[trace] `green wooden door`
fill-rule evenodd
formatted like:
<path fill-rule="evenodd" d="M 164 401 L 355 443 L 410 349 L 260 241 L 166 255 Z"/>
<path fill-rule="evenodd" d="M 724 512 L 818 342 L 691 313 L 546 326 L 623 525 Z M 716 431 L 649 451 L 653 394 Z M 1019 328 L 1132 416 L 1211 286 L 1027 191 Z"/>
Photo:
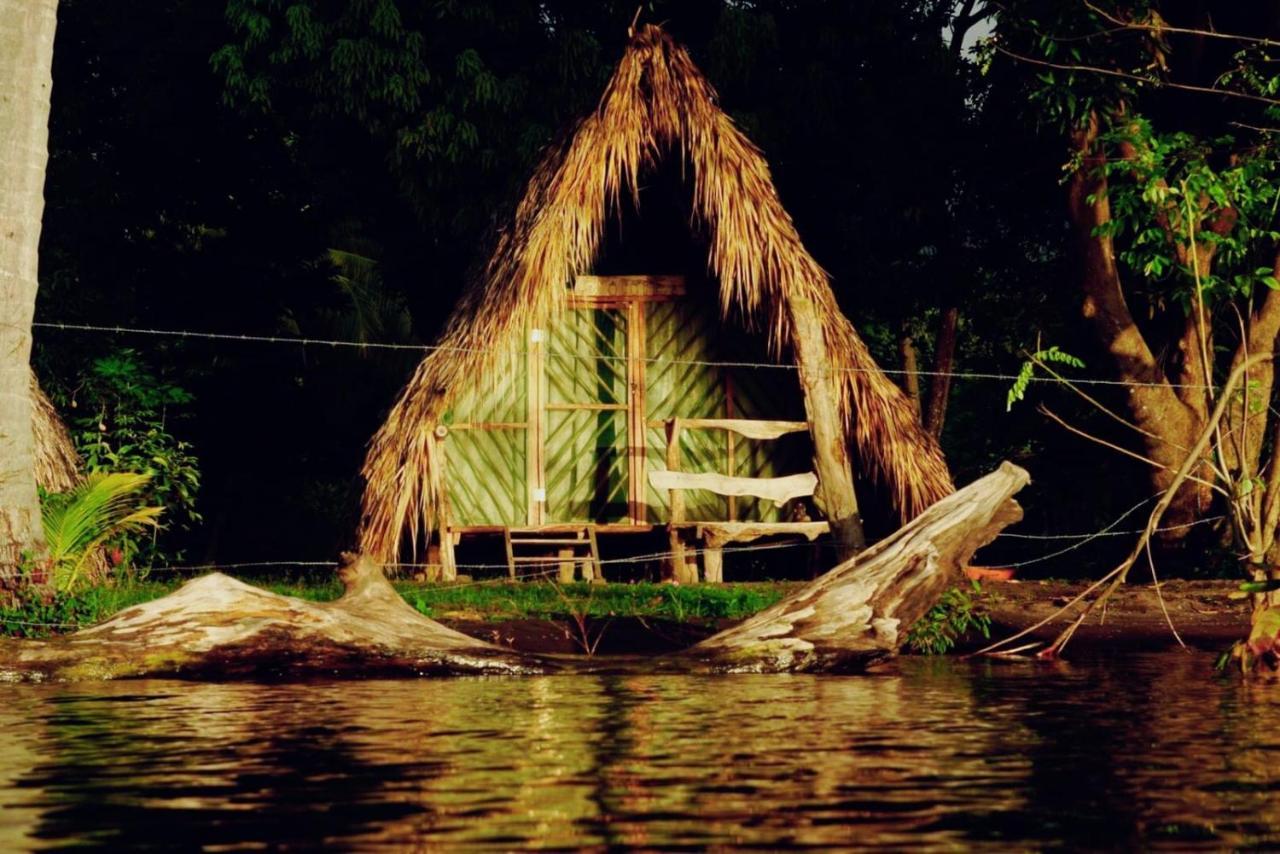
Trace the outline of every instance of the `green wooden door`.
<path fill-rule="evenodd" d="M 555 321 L 547 336 L 545 360 L 546 401 L 544 444 L 545 523 L 591 522 L 602 524 L 624 522 L 629 518 L 629 412 L 627 342 L 628 338 L 628 313 L 624 307 L 574 307 Z"/>

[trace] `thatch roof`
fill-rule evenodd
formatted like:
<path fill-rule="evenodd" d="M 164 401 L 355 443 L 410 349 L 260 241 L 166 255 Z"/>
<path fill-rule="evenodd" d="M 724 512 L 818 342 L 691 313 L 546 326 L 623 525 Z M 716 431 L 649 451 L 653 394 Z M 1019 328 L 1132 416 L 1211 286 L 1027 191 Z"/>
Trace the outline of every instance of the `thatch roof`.
<path fill-rule="evenodd" d="M 578 124 L 573 133 L 544 156 L 483 274 L 468 288 L 447 325 L 438 348 L 422 361 L 370 446 L 363 471 L 366 480 L 361 537 L 363 550 L 378 560 L 394 561 L 406 535 L 413 543 L 435 523 L 440 471 L 433 458 L 432 432 L 455 392 L 472 384 L 520 344 L 528 323 L 543 323 L 566 306 L 569 282 L 593 268 L 608 215 L 617 210 L 625 192 L 638 206 L 640 177 L 666 157 L 680 157 L 692 182 L 693 212 L 709 239 L 708 270 L 719 283 L 719 304 L 726 315 L 735 310 L 767 329 L 772 352 L 782 358 L 789 350 L 792 332 L 787 305 L 791 299 L 810 300 L 819 310 L 833 368 L 842 372 L 840 405 L 860 462 L 888 486 L 899 514 L 908 519 L 954 489 L 937 443 L 923 431 L 904 394 L 876 366 L 866 346 L 837 305 L 825 272 L 805 249 L 775 190 L 765 157 L 717 105 L 717 94 L 682 47 L 657 26 L 644 26 L 634 35 L 597 107 Z"/>
<path fill-rule="evenodd" d="M 52 403 L 42 389 L 33 371 L 30 376 L 30 390 L 35 451 L 35 472 L 38 485 L 48 492 L 55 493 L 68 491 L 80 482 L 80 460 L 68 431 Z"/>

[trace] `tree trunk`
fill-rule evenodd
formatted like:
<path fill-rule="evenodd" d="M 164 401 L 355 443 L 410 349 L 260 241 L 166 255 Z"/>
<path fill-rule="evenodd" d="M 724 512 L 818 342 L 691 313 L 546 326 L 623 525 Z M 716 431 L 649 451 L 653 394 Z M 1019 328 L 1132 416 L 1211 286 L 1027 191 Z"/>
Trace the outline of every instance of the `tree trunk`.
<path fill-rule="evenodd" d="M 1242 393 L 1230 403 L 1224 417 L 1223 457 L 1228 471 L 1234 474 L 1259 474 L 1261 464 L 1261 454 L 1265 439 L 1275 372 L 1273 360 L 1263 360 L 1249 369 L 1241 385 Z M 1268 290 L 1258 308 L 1251 312 L 1247 322 L 1246 337 L 1234 354 L 1231 366 L 1233 370 L 1249 356 L 1274 352 L 1277 338 L 1280 334 L 1280 290 Z M 1280 277 L 1280 257 L 1276 257 L 1273 272 Z"/>
<path fill-rule="evenodd" d="M 56 21 L 56 0 L 0 0 L 0 322 L 0 583 L 12 583 L 25 557 L 42 555 L 44 546 L 35 476 L 35 454 L 29 379 L 31 332 L 38 282 L 37 269 L 47 151 L 53 44 Z"/>
<path fill-rule="evenodd" d="M 800 591 L 736 627 L 723 631 L 681 654 L 713 669 L 744 672 L 817 671 L 855 671 L 897 652 L 910 626 L 930 609 L 948 588 L 963 581 L 963 568 L 977 549 L 993 540 L 1004 527 L 1022 518 L 1021 508 L 1010 498 L 1030 480 L 1025 470 L 1006 462 L 996 471 L 940 501 L 891 536 L 815 580 Z"/>
<path fill-rule="evenodd" d="M 1012 495 L 1028 482 L 1027 472 L 1006 462 L 1000 469 L 933 505 L 894 535 L 840 565 L 766 611 L 679 654 L 645 662 L 527 656 L 465 636 L 419 614 L 400 597 L 371 559 L 351 557 L 339 572 L 347 592 L 335 603 L 315 603 L 269 593 L 217 573 L 196 579 L 169 596 L 127 610 L 96 627 L 51 640 L 0 640 L 0 681 L 100 679 L 134 677 L 235 678 L 343 676 L 522 675 L 561 671 L 708 672 L 856 672 L 898 651 L 908 628 L 951 586 L 963 580 L 962 568 L 974 551 L 1022 514 Z"/>
<path fill-rule="evenodd" d="M 935 375 L 930 387 L 930 396 L 926 414 L 925 429 L 936 439 L 940 439 L 945 420 L 954 366 L 959 312 L 957 307 L 949 307 L 944 310 L 941 322 L 937 342 L 935 362 Z"/>
<path fill-rule="evenodd" d="M 793 331 L 793 346 L 814 448 L 814 463 L 819 482 L 820 498 L 830 526 L 838 560 L 847 560 L 867 546 L 855 492 L 848 435 L 839 411 L 840 394 L 831 361 L 826 354 L 826 342 L 816 308 L 808 299 L 793 296 L 788 302 Z"/>
<path fill-rule="evenodd" d="M 918 352 L 913 339 L 904 322 L 898 341 L 899 351 L 903 373 L 903 389 L 918 418 L 922 415 Z"/>
<path fill-rule="evenodd" d="M 1092 327 L 1102 348 L 1110 355 L 1116 377 L 1128 384 L 1125 402 L 1131 423 L 1138 429 L 1142 454 L 1154 463 L 1148 474 L 1153 493 L 1166 490 L 1204 424 L 1203 407 L 1191 407 L 1175 391 L 1132 317 L 1122 289 L 1112 237 L 1102 228 L 1111 222 L 1106 177 L 1102 174 L 1103 158 L 1097 147 L 1098 119 L 1094 117 L 1087 128 L 1076 133 L 1072 141 L 1082 160 L 1069 184 L 1068 207 L 1078 240 L 1083 298 L 1082 313 Z M 1178 492 L 1165 517 L 1169 531 L 1161 536 L 1167 543 L 1185 536 L 1186 525 L 1198 520 L 1208 508 L 1203 486 L 1187 481 Z M 1184 338 L 1183 351 L 1194 349 Z M 1184 370 L 1199 370 L 1184 363 Z"/>

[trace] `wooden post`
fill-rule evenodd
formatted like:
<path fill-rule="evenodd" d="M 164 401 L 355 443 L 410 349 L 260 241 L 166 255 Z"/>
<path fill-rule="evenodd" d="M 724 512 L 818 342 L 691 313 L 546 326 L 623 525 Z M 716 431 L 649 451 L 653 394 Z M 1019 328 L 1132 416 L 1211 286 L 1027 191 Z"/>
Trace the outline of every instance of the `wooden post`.
<path fill-rule="evenodd" d="M 645 368 L 646 344 L 645 303 L 637 299 L 626 302 L 627 346 L 627 376 L 628 390 L 627 413 L 628 421 L 627 434 L 629 517 L 632 524 L 643 524 L 647 518 L 646 488 L 646 435 L 647 429 Z"/>
<path fill-rule="evenodd" d="M 839 379 L 829 357 L 820 318 L 812 300 L 792 295 L 787 302 L 792 321 L 792 347 L 803 392 L 814 451 L 814 466 L 819 479 L 822 502 L 832 533 L 838 561 L 843 562 L 865 548 L 866 541 L 854 487 L 852 467 L 846 430 L 839 412 Z"/>
<path fill-rule="evenodd" d="M 575 579 L 575 550 L 571 547 L 557 549 L 557 554 L 559 558 L 558 569 L 558 578 L 561 583 L 572 583 Z"/>
<path fill-rule="evenodd" d="M 680 452 L 680 435 L 682 428 L 681 419 L 677 417 L 668 420 L 666 424 L 667 442 L 665 463 L 668 471 L 681 471 Z M 670 511 L 670 523 L 684 522 L 684 500 L 683 491 L 673 488 L 669 491 Z"/>
<path fill-rule="evenodd" d="M 441 564 L 439 580 L 443 582 L 452 582 L 457 580 L 457 570 L 454 546 L 454 537 L 452 532 L 442 525 L 440 532 L 440 548 Z"/>
<path fill-rule="evenodd" d="M 441 425 L 436 427 L 434 440 L 437 453 L 437 457 L 440 473 L 440 486 L 438 522 L 440 558 L 441 558 L 440 580 L 446 582 L 456 581 L 457 575 L 453 534 L 449 527 L 450 523 L 451 509 L 447 486 L 448 480 L 448 472 L 446 446 L 447 427 Z"/>
<path fill-rule="evenodd" d="M 670 507 L 669 542 L 671 557 L 671 578 L 680 583 L 696 583 L 696 568 L 690 573 L 681 532 L 677 525 L 684 521 L 684 495 L 681 489 L 670 489 L 669 494 Z M 677 417 L 668 420 L 666 425 L 667 443 L 665 463 L 668 471 L 680 471 L 680 436 L 682 428 L 681 419 Z"/>
<path fill-rule="evenodd" d="M 725 473 L 729 476 L 736 476 L 736 432 L 730 429 L 725 431 L 726 439 L 727 464 Z M 736 418 L 734 399 L 734 388 L 731 371 L 726 371 L 725 378 L 726 410 L 726 417 L 731 420 Z M 732 495 L 727 497 L 727 520 L 736 522 L 738 518 L 737 507 L 737 497 Z"/>
<path fill-rule="evenodd" d="M 723 582 L 723 552 L 721 547 L 708 542 L 704 547 L 703 558 L 704 581 L 709 584 Z"/>
<path fill-rule="evenodd" d="M 545 520 L 545 452 L 544 443 L 547 430 L 545 349 L 543 343 L 547 331 L 531 327 L 528 337 L 529 341 L 526 358 L 527 378 L 527 402 L 526 489 L 527 507 L 526 522 L 530 527 L 541 525 Z M 537 495 L 543 495 L 543 500 L 538 500 Z"/>
<path fill-rule="evenodd" d="M 703 544 L 703 579 L 705 583 L 712 584 L 723 583 L 723 549 L 726 544 L 733 541 L 732 535 L 727 535 L 720 529 L 712 525 L 707 528 L 699 528 L 700 539 Z"/>
<path fill-rule="evenodd" d="M 441 564 L 439 580 L 443 582 L 452 582 L 457 580 L 457 571 L 453 533 L 443 524 L 440 529 L 440 548 Z"/>
<path fill-rule="evenodd" d="M 436 542 L 429 545 L 427 551 L 427 566 L 424 573 L 425 577 L 428 582 L 437 582 L 441 580 L 442 566 L 442 551 L 440 543 Z"/>
<path fill-rule="evenodd" d="M 505 526 L 503 530 L 505 553 L 507 562 L 509 579 L 514 582 L 517 578 L 514 557 L 514 552 L 510 528 Z"/>
<path fill-rule="evenodd" d="M 604 584 L 605 580 L 599 556 L 599 548 L 595 525 L 587 527 L 587 533 L 590 545 L 590 559 L 584 562 L 584 581 Z"/>

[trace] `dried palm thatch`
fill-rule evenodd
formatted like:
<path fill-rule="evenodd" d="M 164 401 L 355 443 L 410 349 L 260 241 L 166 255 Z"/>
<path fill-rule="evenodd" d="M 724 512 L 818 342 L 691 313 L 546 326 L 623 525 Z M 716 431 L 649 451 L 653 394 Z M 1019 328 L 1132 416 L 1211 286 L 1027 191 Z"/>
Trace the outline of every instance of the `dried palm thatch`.
<path fill-rule="evenodd" d="M 469 386 L 520 346 L 526 325 L 544 323 L 566 307 L 569 283 L 594 265 L 609 212 L 617 210 L 624 192 L 638 206 L 640 178 L 665 157 L 680 157 L 691 180 L 694 216 L 709 238 L 708 270 L 719 283 L 719 304 L 726 316 L 733 310 L 767 330 L 772 354 L 784 359 L 793 341 L 792 302 L 806 301 L 817 308 L 832 370 L 839 372 L 840 409 L 860 460 L 888 486 L 901 516 L 909 519 L 954 489 L 940 449 L 922 429 L 904 394 L 877 368 L 865 344 L 838 307 L 825 272 L 805 249 L 776 192 L 765 158 L 717 105 L 717 95 L 683 48 L 657 26 L 645 26 L 634 35 L 597 107 L 562 142 L 548 149 L 486 267 L 461 299 L 436 349 L 421 363 L 370 446 L 363 471 L 366 480 L 361 537 L 363 550 L 377 560 L 394 561 L 406 536 L 413 544 L 437 519 L 441 472 L 434 455 L 433 430 L 455 392 Z"/>
<path fill-rule="evenodd" d="M 35 451 L 35 472 L 38 485 L 48 492 L 55 493 L 69 491 L 81 481 L 80 460 L 68 431 L 52 403 L 40 386 L 33 370 L 30 376 L 30 390 Z"/>

